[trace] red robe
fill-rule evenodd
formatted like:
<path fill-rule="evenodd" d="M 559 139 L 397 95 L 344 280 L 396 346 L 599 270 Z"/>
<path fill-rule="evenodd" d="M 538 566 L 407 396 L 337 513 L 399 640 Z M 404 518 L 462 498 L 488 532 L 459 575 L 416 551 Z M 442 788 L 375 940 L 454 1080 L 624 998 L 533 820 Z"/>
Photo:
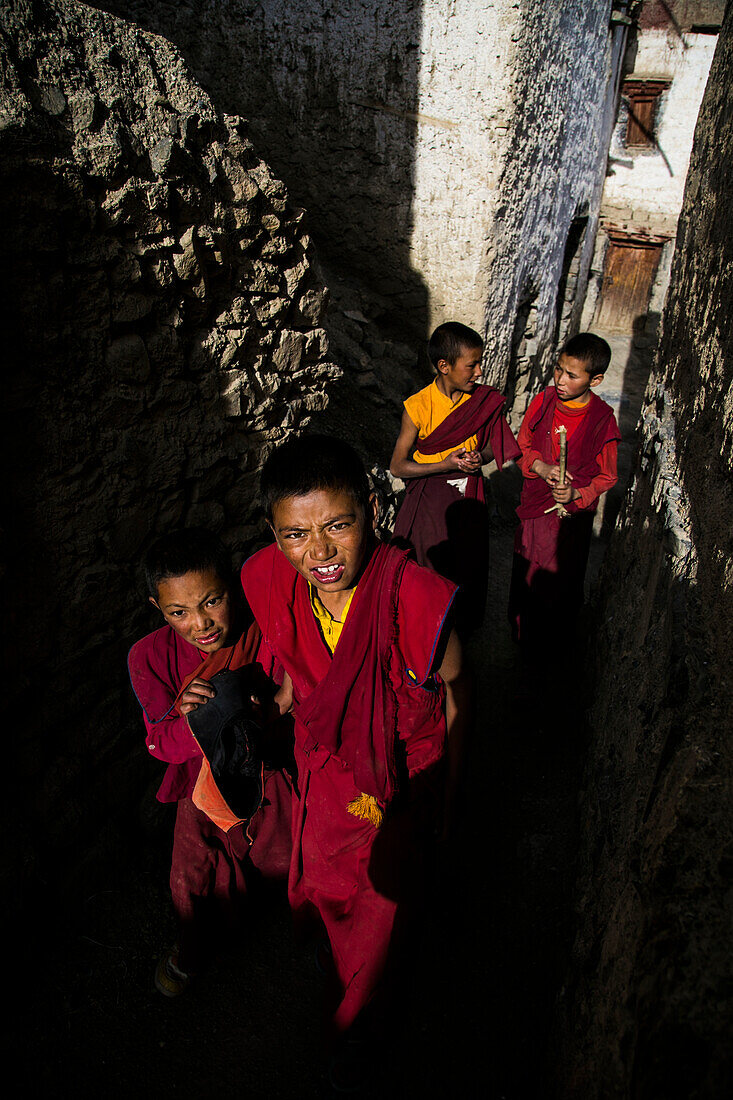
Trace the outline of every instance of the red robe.
<path fill-rule="evenodd" d="M 489 535 L 483 476 L 480 471 L 466 476 L 465 493 L 449 483 L 463 477 L 460 471 L 444 474 L 430 474 L 430 466 L 426 463 L 425 476 L 407 479 L 405 496 L 395 522 L 394 537 L 398 545 L 410 545 L 415 551 L 418 562 L 451 579 L 461 589 L 456 605 L 456 622 L 459 628 L 472 629 L 482 622 L 485 602 L 488 567 Z M 469 399 L 449 414 L 443 422 L 417 445 L 416 450 L 425 456 L 457 448 L 467 437 L 477 436 L 479 450 L 483 451 L 490 442 L 499 470 L 510 459 L 518 458 L 521 453 L 503 414 L 505 399 L 495 388 L 478 384 Z"/>
<path fill-rule="evenodd" d="M 143 711 L 148 751 L 168 764 L 157 798 L 163 802 L 177 801 L 170 879 L 171 892 L 179 926 L 179 965 L 185 972 L 195 972 L 201 964 L 205 949 L 202 934 L 203 911 L 214 901 L 227 920 L 231 920 L 238 902 L 246 892 L 246 878 L 252 869 L 268 878 L 285 878 L 290 860 L 291 783 L 282 770 L 267 768 L 264 774 L 264 795 L 262 804 L 248 824 L 224 831 L 193 804 L 191 798 L 202 763 L 202 755 L 185 719 L 176 709 L 176 700 L 183 686 L 197 675 L 208 679 L 236 651 L 238 666 L 259 661 L 269 675 L 274 668 L 270 652 L 261 642 L 261 634 L 254 620 L 236 644 L 208 657 L 166 625 L 141 639 L 129 650 L 128 665 L 132 686 Z"/>
<path fill-rule="evenodd" d="M 295 910 L 313 905 L 323 919 L 331 944 L 340 990 L 334 1025 L 347 1029 L 376 990 L 421 857 L 414 829 L 419 790 L 443 755 L 445 742 L 444 687 L 433 671 L 438 644 L 455 591 L 454 585 L 416 565 L 403 550 L 377 543 L 360 580 L 333 657 L 322 638 L 310 604 L 308 585 L 274 545 L 255 554 L 242 568 L 243 588 L 268 644 L 293 681 L 299 796 L 294 805 L 293 854 L 288 889 Z M 348 813 L 347 805 L 364 793 L 376 797 L 387 813 L 379 828 Z"/>
<path fill-rule="evenodd" d="M 515 539 L 515 551 L 510 592 L 509 616 L 516 639 L 538 653 L 547 647 L 549 637 L 559 638 L 562 633 L 571 632 L 583 601 L 584 582 L 597 498 L 584 508 L 576 500 L 565 506 L 570 515 L 562 519 L 556 511 L 544 513 L 555 504 L 549 485 L 541 478 L 525 478 L 517 514 L 520 520 Z M 592 393 L 580 424 L 567 439 L 567 467 L 574 488 L 583 489 L 601 472 L 599 457 L 605 446 L 621 438 L 611 406 Z M 556 387 L 550 386 L 543 392 L 541 405 L 530 412 L 531 447 L 549 464 L 556 462 L 553 446 L 553 422 L 558 401 Z"/>

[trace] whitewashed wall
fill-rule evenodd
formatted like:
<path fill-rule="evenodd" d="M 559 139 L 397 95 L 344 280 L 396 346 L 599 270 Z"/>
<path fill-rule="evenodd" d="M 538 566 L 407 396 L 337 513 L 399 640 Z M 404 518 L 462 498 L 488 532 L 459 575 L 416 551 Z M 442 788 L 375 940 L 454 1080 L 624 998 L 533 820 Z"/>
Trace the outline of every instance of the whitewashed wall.
<path fill-rule="evenodd" d="M 623 143 L 625 116 L 623 107 L 611 146 L 611 173 L 606 180 L 602 202 L 604 216 L 621 221 L 630 221 L 656 231 L 674 231 L 682 204 L 695 127 L 717 40 L 717 36 L 687 32 L 681 35 L 667 29 L 645 29 L 639 31 L 633 69 L 626 74 L 634 80 L 659 79 L 672 81 L 658 106 L 656 133 L 658 149 L 627 149 Z"/>

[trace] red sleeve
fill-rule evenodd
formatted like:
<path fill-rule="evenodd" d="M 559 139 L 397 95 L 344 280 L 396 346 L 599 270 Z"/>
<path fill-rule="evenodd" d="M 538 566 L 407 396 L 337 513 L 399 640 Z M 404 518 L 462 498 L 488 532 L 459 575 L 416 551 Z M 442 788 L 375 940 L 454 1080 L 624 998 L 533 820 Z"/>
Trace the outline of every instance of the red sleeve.
<path fill-rule="evenodd" d="M 617 455 L 618 443 L 616 439 L 607 441 L 598 456 L 600 471 L 592 480 L 589 485 L 578 490 L 580 496 L 575 501 L 578 510 L 587 508 L 593 504 L 603 492 L 607 491 L 617 483 Z"/>
<path fill-rule="evenodd" d="M 529 426 L 531 422 L 539 412 L 544 396 L 542 392 L 534 397 L 526 412 L 521 425 L 517 439 L 521 454 L 518 464 L 524 477 L 533 479 L 539 476 L 530 469 L 537 459 L 543 460 L 540 452 L 532 448 L 533 434 Z"/>
<path fill-rule="evenodd" d="M 157 631 L 133 645 L 128 658 L 128 667 L 132 686 L 142 710 L 146 733 L 146 744 L 151 755 L 167 763 L 180 764 L 202 755 L 185 718 L 180 716 L 174 706 L 181 684 L 175 682 L 174 665 L 166 651 L 165 640 L 159 637 L 161 632 Z M 192 661 L 199 656 L 193 652 Z"/>

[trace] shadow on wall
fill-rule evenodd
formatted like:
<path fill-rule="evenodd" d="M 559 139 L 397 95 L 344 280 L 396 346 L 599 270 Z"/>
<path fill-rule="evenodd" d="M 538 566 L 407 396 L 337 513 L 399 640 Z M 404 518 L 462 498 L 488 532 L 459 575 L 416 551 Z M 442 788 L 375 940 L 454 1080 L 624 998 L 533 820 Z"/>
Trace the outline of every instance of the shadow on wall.
<path fill-rule="evenodd" d="M 140 558 L 155 535 L 185 524 L 207 523 L 240 549 L 260 532 L 253 515 L 261 447 L 322 405 L 325 376 L 323 330 L 318 327 L 323 296 L 312 270 L 299 218 L 243 136 L 239 119 L 222 120 L 181 75 L 173 49 L 137 38 L 81 6 L 53 9 L 33 29 L 10 20 L 2 44 L 17 108 L 2 132 L 0 211 L 5 269 L 13 275 L 4 299 L 23 348 L 6 380 L 4 438 L 12 467 L 7 508 L 14 520 L 4 555 L 3 601 L 10 626 L 10 706 L 15 709 L 6 768 L 13 777 L 3 801 L 12 822 L 23 820 L 2 873 L 12 881 L 14 903 L 21 907 L 40 885 L 74 897 L 90 867 L 113 866 L 133 847 L 151 771 L 124 662 L 131 643 L 154 626 L 139 580 Z M 34 63 L 16 42 L 42 43 L 49 83 L 36 82 Z M 124 81 L 129 98 L 116 118 L 104 117 L 100 86 L 110 101 Z M 169 99 L 151 90 L 151 72 L 165 75 Z M 130 101 L 137 109 L 132 125 L 120 121 Z"/>
<path fill-rule="evenodd" d="M 618 483 L 608 493 L 603 508 L 601 539 L 607 542 L 615 525 L 634 470 L 639 446 L 639 418 L 658 342 L 660 314 L 654 311 L 634 317 L 617 405 L 614 409 L 622 438 L 618 450 Z"/>
<path fill-rule="evenodd" d="M 13 464 L 9 504 L 14 536 L 5 553 L 4 604 L 13 635 L 10 674 L 14 736 L 7 765 L 15 779 L 3 799 L 11 820 L 26 822 L 3 872 L 12 875 L 15 902 L 29 904 L 35 889 L 63 874 L 65 896 L 77 894 L 89 866 L 106 864 L 112 872 L 150 816 L 151 791 L 140 801 L 153 776 L 144 748 L 139 713 L 127 679 L 126 653 L 133 640 L 155 627 L 141 582 L 139 560 L 154 534 L 196 519 L 222 525 L 223 481 L 231 486 L 235 469 L 223 438 L 230 431 L 214 363 L 197 362 L 197 373 L 183 365 L 165 339 L 176 340 L 173 331 L 156 325 L 153 314 L 133 327 L 162 353 L 158 363 L 145 359 L 150 375 L 123 374 L 123 362 L 105 366 L 105 346 L 109 338 L 124 341 L 131 328 L 125 320 L 104 329 L 110 309 L 109 276 L 115 269 L 116 236 L 94 233 L 84 195 L 40 161 L 23 171 L 16 162 L 13 181 L 4 191 L 17 217 L 4 216 L 6 252 L 14 273 L 13 317 L 26 339 L 19 368 L 8 380 L 4 439 Z M 196 437 L 212 461 L 206 473 L 197 470 Z M 82 262 L 83 256 L 107 255 L 107 269 Z M 203 510 L 196 503 L 202 488 L 211 504 Z"/>
<path fill-rule="evenodd" d="M 641 476 L 625 527 L 615 531 L 604 567 L 594 619 L 596 630 L 588 681 L 593 684 L 592 743 L 580 804 L 581 854 L 579 865 L 577 935 L 559 1007 L 555 1062 L 560 1095 L 584 1100 L 608 1094 L 674 1098 L 727 1095 L 730 1078 L 730 977 L 729 924 L 730 780 L 727 700 L 719 688 L 729 662 L 721 575 L 712 576 L 708 594 L 672 565 L 670 531 L 651 503 L 655 479 Z"/>
<path fill-rule="evenodd" d="M 170 39 L 183 53 L 197 80 L 205 87 L 220 110 L 245 116 L 255 148 L 287 186 L 292 201 L 305 207 L 317 249 L 337 274 L 364 284 L 382 303 L 382 315 L 373 317 L 387 334 L 403 335 L 406 322 L 419 340 L 426 336 L 428 291 L 410 260 L 422 5 L 419 0 L 347 0 L 338 6 L 324 0 L 239 0 L 213 5 L 204 0 L 172 3 L 149 0 L 108 0 L 97 5 Z"/>

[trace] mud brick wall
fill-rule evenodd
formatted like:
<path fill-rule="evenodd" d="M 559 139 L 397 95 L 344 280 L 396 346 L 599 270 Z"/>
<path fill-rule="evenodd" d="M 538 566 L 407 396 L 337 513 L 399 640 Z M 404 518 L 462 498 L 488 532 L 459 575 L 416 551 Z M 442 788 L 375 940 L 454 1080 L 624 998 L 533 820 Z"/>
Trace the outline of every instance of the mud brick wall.
<path fill-rule="evenodd" d="M 240 554 L 260 531 L 255 499 L 258 466 L 269 446 L 326 404 L 325 385 L 335 375 L 321 322 L 326 301 L 302 215 L 252 146 L 241 118 L 220 114 L 169 42 L 80 3 L 20 1 L 1 7 L 0 58 L 6 81 L 0 98 L 0 180 L 6 347 L 4 441 L 13 469 L 3 551 L 3 601 L 9 623 L 11 704 L 15 705 L 8 798 L 13 840 L 7 874 L 12 882 L 52 880 L 56 867 L 72 878 L 82 846 L 88 860 L 115 848 L 124 819 L 152 776 L 143 748 L 139 719 L 126 680 L 125 655 L 132 641 L 154 625 L 139 585 L 139 560 L 155 534 L 184 524 L 213 525 Z"/>
<path fill-rule="evenodd" d="M 597 611 L 591 746 L 580 809 L 583 841 L 578 892 L 578 934 L 560 1008 L 558 1053 L 559 1095 L 580 1100 L 638 1097 L 670 1100 L 727 1096 L 733 1086 L 733 978 L 731 873 L 733 869 L 733 724 L 731 720 L 731 653 L 733 649 L 733 343 L 730 324 L 733 276 L 730 212 L 733 199 L 733 11 L 729 7 L 718 44 L 695 135 L 659 349 L 642 412 L 642 446 L 631 494 L 604 565 Z"/>

